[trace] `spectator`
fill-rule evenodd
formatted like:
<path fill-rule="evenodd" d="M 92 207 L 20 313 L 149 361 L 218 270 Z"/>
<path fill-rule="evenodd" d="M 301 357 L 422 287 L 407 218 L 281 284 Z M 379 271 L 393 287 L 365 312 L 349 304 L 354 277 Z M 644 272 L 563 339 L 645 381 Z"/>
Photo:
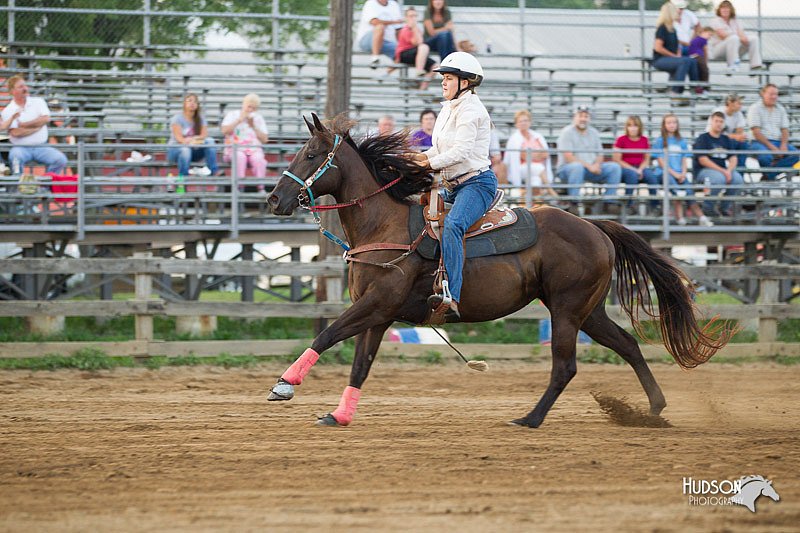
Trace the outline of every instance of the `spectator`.
<path fill-rule="evenodd" d="M 515 112 L 514 119 L 516 130 L 507 140 L 504 162 L 508 170 L 508 181 L 511 185 L 524 186 L 529 181 L 534 189 L 534 194 L 541 195 L 540 186 L 547 195 L 557 196 L 556 192 L 550 187 L 553 177 L 548 144 L 541 134 L 530 129 L 532 121 L 531 115 L 526 109 Z"/>
<path fill-rule="evenodd" d="M 729 72 L 739 71 L 740 57 L 743 53 L 748 52 L 750 69 L 755 70 L 763 68 L 762 60 L 759 48 L 759 43 L 756 35 L 745 33 L 744 28 L 736 18 L 736 13 L 732 3 L 728 0 L 723 0 L 716 9 L 716 17 L 710 25 L 715 30 L 710 40 L 709 53 L 709 59 L 713 60 L 725 58 Z"/>
<path fill-rule="evenodd" d="M 778 102 L 778 89 L 776 85 L 769 83 L 760 90 L 761 100 L 750 106 L 747 117 L 748 127 L 750 128 L 751 140 L 750 148 L 762 152 L 756 155 L 760 166 L 764 168 L 776 166 L 791 168 L 799 161 L 798 154 L 773 154 L 768 152 L 798 152 L 797 148 L 789 144 L 789 118 L 785 107 Z M 771 180 L 776 178 L 778 172 L 763 173 L 765 178 Z"/>
<path fill-rule="evenodd" d="M 687 51 L 688 56 L 696 60 L 698 67 L 698 78 L 700 82 L 709 82 L 708 53 L 708 48 L 707 43 L 713 32 L 712 27 L 704 27 L 697 36 L 692 39 Z M 709 88 L 708 85 L 695 87 L 695 92 L 702 95 Z"/>
<path fill-rule="evenodd" d="M 67 164 L 67 158 L 62 152 L 48 145 L 48 124 L 50 120 L 50 112 L 46 102 L 42 98 L 29 96 L 29 88 L 21 76 L 11 76 L 7 81 L 7 86 L 12 99 L 2 112 L 0 116 L 0 129 L 9 131 L 9 139 L 12 145 L 9 155 L 11 167 L 15 173 L 22 173 L 26 164 L 31 161 L 46 165 L 48 173 L 63 174 Z"/>
<path fill-rule="evenodd" d="M 699 20 L 695 13 L 688 9 L 688 4 L 686 0 L 671 0 L 677 10 L 677 16 L 673 23 L 674 27 L 681 49 L 681 55 L 685 56 L 689 56 L 688 49 L 693 38 L 700 33 L 701 29 Z"/>
<path fill-rule="evenodd" d="M 394 60 L 396 49 L 396 32 L 404 21 L 402 15 L 400 6 L 396 0 L 366 0 L 362 12 L 357 35 L 356 42 L 361 50 L 372 54 L 370 67 L 374 69 L 380 65 L 380 54 Z"/>
<path fill-rule="evenodd" d="M 424 22 L 425 34 L 424 32 L 425 43 L 435 52 L 439 55 L 441 61 L 451 53 L 455 52 L 456 48 L 454 34 L 454 26 L 449 8 L 446 5 L 446 0 L 429 0 L 428 6 L 425 13 Z"/>
<path fill-rule="evenodd" d="M 389 135 L 395 131 L 395 120 L 393 116 L 388 114 L 380 117 L 377 124 L 378 128 L 378 135 L 380 136 Z"/>
<path fill-rule="evenodd" d="M 696 216 L 700 225 L 709 227 L 714 225 L 702 211 L 695 201 L 691 199 L 694 195 L 688 176 L 688 164 L 690 157 L 688 145 L 680 135 L 678 117 L 672 113 L 668 113 L 663 117 L 661 125 L 661 136 L 654 141 L 653 146 L 654 156 L 658 159 L 659 167 L 656 171 L 656 175 L 659 180 L 663 180 L 663 172 L 667 173 L 668 181 L 671 186 L 670 194 L 676 198 L 679 194 L 682 189 L 690 199 L 686 202 L 689 213 Z M 672 203 L 678 225 L 686 225 L 687 221 L 684 215 L 684 200 L 675 199 Z"/>
<path fill-rule="evenodd" d="M 678 39 L 674 27 L 674 23 L 677 17 L 677 10 L 674 4 L 666 1 L 661 8 L 657 23 L 657 27 L 653 49 L 653 68 L 670 73 L 670 81 L 674 82 L 678 81 L 682 82 L 688 76 L 691 81 L 698 81 L 698 68 L 696 59 L 688 57 L 681 57 Z M 681 95 L 685 86 L 672 83 L 670 88 L 674 96 Z M 679 103 L 686 102 L 680 99 Z"/>
<path fill-rule="evenodd" d="M 650 145 L 647 137 L 643 135 L 643 125 L 639 116 L 633 115 L 628 117 L 625 124 L 625 133 L 616 139 L 613 147 L 626 152 L 615 151 L 612 156 L 613 160 L 621 166 L 622 172 L 622 180 L 627 186 L 625 192 L 626 196 L 633 196 L 633 187 L 641 182 L 656 186 L 659 182 L 659 178 L 654 170 L 650 166 L 651 156 L 649 151 Z M 656 187 L 650 187 L 650 195 L 655 197 L 657 193 Z M 628 205 L 632 205 L 632 199 L 628 199 Z M 640 150 L 635 152 L 630 150 Z"/>
<path fill-rule="evenodd" d="M 237 145 L 236 154 L 237 179 L 244 177 L 247 168 L 249 165 L 255 177 L 262 178 L 266 175 L 266 161 L 262 147 L 269 139 L 268 132 L 265 120 L 261 114 L 257 112 L 260 104 L 260 98 L 254 92 L 243 97 L 242 106 L 239 110 L 228 111 L 221 124 L 221 131 L 227 145 Z M 234 153 L 233 146 L 226 146 L 223 157 L 226 162 L 231 162 Z M 264 184 L 259 184 L 258 191 L 264 191 Z"/>
<path fill-rule="evenodd" d="M 204 161 L 211 174 L 218 175 L 219 171 L 217 164 L 214 140 L 208 136 L 207 121 L 202 115 L 198 97 L 192 93 L 187 93 L 183 100 L 183 111 L 173 116 L 170 123 L 171 136 L 169 142 L 170 146 L 167 151 L 168 161 L 173 164 L 177 163 L 179 176 L 185 176 L 189 174 L 190 162 Z"/>
<path fill-rule="evenodd" d="M 418 12 L 412 7 L 408 7 L 405 12 L 405 25 L 399 30 L 395 57 L 395 61 L 401 63 L 415 66 L 416 70 L 416 74 L 420 79 L 419 89 L 423 90 L 427 89 L 429 81 L 432 75 L 432 69 L 436 64 L 429 56 L 430 49 L 428 45 L 423 42 L 422 33 L 418 25 Z"/>
<path fill-rule="evenodd" d="M 558 156 L 558 175 L 560 179 L 568 184 L 568 195 L 575 198 L 580 194 L 580 186 L 586 180 L 596 183 L 602 183 L 606 185 L 605 192 L 606 197 L 613 197 L 621 180 L 621 167 L 616 162 L 605 162 L 602 152 L 603 148 L 598 131 L 589 125 L 591 119 L 590 108 L 585 105 L 578 105 L 575 110 L 572 124 L 562 129 L 557 142 Z"/>
<path fill-rule="evenodd" d="M 725 117 L 725 126 L 723 130 L 730 140 L 733 149 L 739 151 L 747 150 L 751 148 L 747 141 L 747 135 L 745 131 L 746 125 L 746 120 L 742 110 L 742 97 L 735 93 L 730 93 L 726 98 L 725 105 L 713 109 L 712 112 L 721 112 Z M 741 153 L 737 155 L 738 167 L 745 167 L 747 153 Z M 711 126 L 711 116 L 709 116 L 706 131 L 709 131 Z"/>
<path fill-rule="evenodd" d="M 710 130 L 702 134 L 695 140 L 693 147 L 695 152 L 694 161 L 694 168 L 696 175 L 696 181 L 705 183 L 709 189 L 708 197 L 720 195 L 724 189 L 723 196 L 736 196 L 744 193 L 740 186 L 744 184 L 743 176 L 736 170 L 737 158 L 735 154 L 730 154 L 731 146 L 730 140 L 723 132 L 725 125 L 725 115 L 720 112 L 714 112 L 711 116 Z M 721 213 L 725 216 L 733 216 L 733 209 L 730 201 L 725 201 L 720 205 Z M 704 203 L 704 212 L 709 213 L 714 213 L 714 204 L 707 198 Z M 708 150 L 709 154 L 696 153 Z M 724 187 L 730 184 L 733 188 Z"/>
<path fill-rule="evenodd" d="M 410 142 L 413 149 L 419 151 L 423 151 L 432 147 L 432 135 L 437 115 L 433 110 L 428 108 L 422 111 L 419 118 L 420 128 L 412 133 L 410 137 Z"/>

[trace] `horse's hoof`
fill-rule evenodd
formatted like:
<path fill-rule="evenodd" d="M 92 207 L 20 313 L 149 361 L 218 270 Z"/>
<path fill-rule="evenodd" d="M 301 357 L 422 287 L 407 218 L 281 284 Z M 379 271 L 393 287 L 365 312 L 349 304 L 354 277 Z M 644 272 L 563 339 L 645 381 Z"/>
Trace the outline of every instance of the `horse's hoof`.
<path fill-rule="evenodd" d="M 334 417 L 329 413 L 322 417 L 317 420 L 316 425 L 320 426 L 333 427 L 342 427 Z"/>
<path fill-rule="evenodd" d="M 291 384 L 281 379 L 270 389 L 270 393 L 267 399 L 269 401 L 282 401 L 291 400 L 294 395 L 294 386 Z"/>
<path fill-rule="evenodd" d="M 511 421 L 508 424 L 510 425 L 531 428 L 535 428 L 539 426 L 532 425 L 528 420 L 527 420 L 523 418 L 519 418 Z"/>

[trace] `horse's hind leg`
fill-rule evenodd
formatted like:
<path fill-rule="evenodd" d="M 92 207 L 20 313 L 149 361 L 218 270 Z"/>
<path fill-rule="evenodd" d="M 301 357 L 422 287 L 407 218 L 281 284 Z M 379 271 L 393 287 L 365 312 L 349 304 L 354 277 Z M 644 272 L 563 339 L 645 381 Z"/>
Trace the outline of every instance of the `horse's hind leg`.
<path fill-rule="evenodd" d="M 663 394 L 643 356 L 635 338 L 614 322 L 608 317 L 602 304 L 596 307 L 584 323 L 581 329 L 597 342 L 602 345 L 615 351 L 632 367 L 649 399 L 651 414 L 658 415 L 667 405 Z"/>
<path fill-rule="evenodd" d="M 554 311 L 552 321 L 552 366 L 550 382 L 546 390 L 533 410 L 523 418 L 511 421 L 514 424 L 536 428 L 540 426 L 548 412 L 568 383 L 575 375 L 577 371 L 576 360 L 576 342 L 578 330 L 578 325 L 568 318 L 559 319 Z"/>
<path fill-rule="evenodd" d="M 357 336 L 355 355 L 351 370 L 349 386 L 344 389 L 338 408 L 332 412 L 319 419 L 318 424 L 329 426 L 344 426 L 350 424 L 354 416 L 362 385 L 366 380 L 384 334 L 393 321 L 387 322 L 370 328 Z"/>

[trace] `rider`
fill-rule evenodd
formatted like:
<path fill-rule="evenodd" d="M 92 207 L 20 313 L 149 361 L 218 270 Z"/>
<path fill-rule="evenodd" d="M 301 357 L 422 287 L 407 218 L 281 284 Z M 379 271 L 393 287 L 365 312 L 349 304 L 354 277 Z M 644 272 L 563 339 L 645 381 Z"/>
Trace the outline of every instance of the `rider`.
<path fill-rule="evenodd" d="M 437 117 L 432 136 L 432 147 L 423 153 L 412 156 L 421 166 L 431 169 L 441 177 L 445 188 L 442 193 L 445 200 L 454 204 L 445 219 L 442 235 L 442 253 L 452 300 L 450 308 L 458 317 L 458 302 L 460 301 L 464 258 L 463 242 L 465 231 L 486 212 L 494 198 L 497 188 L 497 178 L 490 167 L 489 150 L 491 131 L 491 123 L 488 112 L 475 92 L 475 88 L 483 81 L 483 69 L 475 57 L 465 52 L 454 52 L 447 56 L 436 71 L 442 74 L 442 92 L 445 99 L 441 113 Z M 433 307 L 438 306 L 448 294 L 429 297 L 429 304 Z"/>

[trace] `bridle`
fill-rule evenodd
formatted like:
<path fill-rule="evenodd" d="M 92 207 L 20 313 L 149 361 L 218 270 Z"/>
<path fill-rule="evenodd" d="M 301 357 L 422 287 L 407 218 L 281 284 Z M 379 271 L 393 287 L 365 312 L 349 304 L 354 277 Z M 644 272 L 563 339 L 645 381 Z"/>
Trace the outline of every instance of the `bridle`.
<path fill-rule="evenodd" d="M 297 198 L 299 206 L 303 209 L 310 211 L 322 235 L 344 249 L 347 254 L 351 249 L 350 245 L 342 239 L 328 231 L 322 224 L 318 212 L 326 210 L 335 210 L 356 205 L 363 208 L 363 202 L 397 184 L 402 180 L 401 176 L 383 186 L 369 194 L 362 197 L 348 202 L 325 206 L 315 205 L 315 199 L 311 187 L 315 182 L 321 178 L 329 168 L 338 168 L 333 162 L 336 152 L 342 143 L 342 136 L 335 134 L 333 146 L 326 158 L 313 174 L 304 180 L 287 169 L 282 173 L 301 185 Z"/>
<path fill-rule="evenodd" d="M 323 162 L 312 175 L 304 180 L 299 177 L 287 169 L 282 174 L 289 177 L 298 183 L 301 187 L 297 197 L 300 207 L 306 209 L 311 210 L 314 214 L 315 201 L 311 187 L 317 180 L 321 178 L 328 169 L 333 168 L 339 168 L 332 163 L 336 153 L 342 141 L 341 135 L 335 134 L 334 143 L 332 148 Z M 314 219 L 318 219 L 317 215 Z"/>

